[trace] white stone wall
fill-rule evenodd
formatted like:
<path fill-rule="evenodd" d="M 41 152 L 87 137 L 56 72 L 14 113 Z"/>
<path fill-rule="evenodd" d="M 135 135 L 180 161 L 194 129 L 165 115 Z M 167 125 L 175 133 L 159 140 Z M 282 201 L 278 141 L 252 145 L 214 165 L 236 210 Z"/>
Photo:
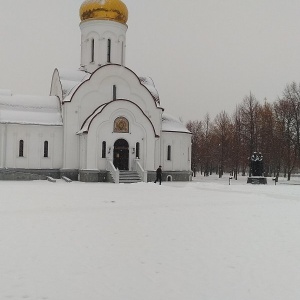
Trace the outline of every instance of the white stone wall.
<path fill-rule="evenodd" d="M 162 132 L 161 139 L 161 163 L 163 170 L 176 171 L 191 171 L 191 134 L 176 132 Z M 171 146 L 171 158 L 172 159 L 168 160 L 168 146 Z"/>
<path fill-rule="evenodd" d="M 62 126 L 50 126 L 32 125 L 10 124 L 0 124 L 0 168 L 16 168 L 39 169 L 58 169 L 62 167 L 62 156 L 63 146 L 62 137 L 63 133 Z M 24 140 L 24 153 L 23 157 L 19 157 L 19 141 Z M 48 157 L 44 157 L 44 141 L 48 141 Z"/>
<path fill-rule="evenodd" d="M 81 35 L 81 66 L 85 68 L 85 70 L 91 73 L 95 71 L 99 66 L 104 65 L 108 63 L 107 58 L 107 54 L 108 50 L 107 45 L 109 38 L 111 41 L 111 58 L 110 63 L 125 65 L 126 34 L 127 26 L 123 24 L 116 22 L 104 20 L 91 20 L 80 23 Z M 94 61 L 92 61 L 92 40 L 94 40 Z"/>

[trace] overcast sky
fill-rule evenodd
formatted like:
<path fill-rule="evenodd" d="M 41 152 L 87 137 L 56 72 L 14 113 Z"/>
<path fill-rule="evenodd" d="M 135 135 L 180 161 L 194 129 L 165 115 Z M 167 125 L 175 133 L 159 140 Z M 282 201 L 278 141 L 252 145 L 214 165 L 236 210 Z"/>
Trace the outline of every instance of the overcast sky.
<path fill-rule="evenodd" d="M 294 0 L 170 0 L 124 0 L 129 12 L 126 65 L 140 76 L 151 76 L 160 94 L 161 103 L 167 112 L 184 120 L 200 120 L 207 112 L 213 117 L 224 109 L 230 114 L 250 91 L 263 103 L 264 98 L 272 102 L 280 96 L 286 84 L 293 81 L 300 82 L 300 0 Z M 32 94 L 45 95 L 49 94 L 51 79 L 54 68 L 78 69 L 80 62 L 80 49 L 79 8 L 83 0 L 27 0 L 1 1 L 0 21 L 0 36 L 1 40 L 0 55 L 0 89 L 11 89 L 14 94 Z"/>

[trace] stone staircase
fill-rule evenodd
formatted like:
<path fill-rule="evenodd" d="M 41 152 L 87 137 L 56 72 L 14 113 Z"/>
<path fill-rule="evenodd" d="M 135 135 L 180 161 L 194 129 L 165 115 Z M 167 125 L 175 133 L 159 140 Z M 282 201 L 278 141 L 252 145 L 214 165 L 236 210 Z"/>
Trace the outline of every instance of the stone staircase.
<path fill-rule="evenodd" d="M 136 171 L 128 171 L 120 170 L 119 173 L 119 183 L 134 183 L 141 182 L 141 179 Z"/>

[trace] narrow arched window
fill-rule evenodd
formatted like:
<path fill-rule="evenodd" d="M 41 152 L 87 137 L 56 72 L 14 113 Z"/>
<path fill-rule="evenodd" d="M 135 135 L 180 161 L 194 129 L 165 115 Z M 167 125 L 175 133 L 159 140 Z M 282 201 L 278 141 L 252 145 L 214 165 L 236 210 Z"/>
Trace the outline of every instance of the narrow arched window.
<path fill-rule="evenodd" d="M 121 58 L 121 65 L 124 65 L 124 43 L 122 40 L 122 45 Z"/>
<path fill-rule="evenodd" d="M 25 141 L 21 140 L 19 142 L 19 157 L 24 157 L 24 142 Z"/>
<path fill-rule="evenodd" d="M 116 85 L 113 85 L 113 100 L 116 100 L 117 98 L 117 89 Z"/>
<path fill-rule="evenodd" d="M 95 54 L 95 42 L 93 38 L 91 41 L 91 62 L 94 62 Z"/>
<path fill-rule="evenodd" d="M 167 160 L 171 160 L 171 147 L 172 146 L 168 145 L 167 152 Z"/>
<path fill-rule="evenodd" d="M 102 144 L 102 158 L 106 158 L 106 141 L 103 141 Z"/>
<path fill-rule="evenodd" d="M 48 141 L 44 141 L 44 156 L 45 158 L 48 157 Z"/>
<path fill-rule="evenodd" d="M 110 63 L 111 61 L 111 39 L 108 39 L 107 44 L 107 62 Z"/>
<path fill-rule="evenodd" d="M 136 144 L 136 158 L 140 158 L 140 144 L 138 141 Z"/>

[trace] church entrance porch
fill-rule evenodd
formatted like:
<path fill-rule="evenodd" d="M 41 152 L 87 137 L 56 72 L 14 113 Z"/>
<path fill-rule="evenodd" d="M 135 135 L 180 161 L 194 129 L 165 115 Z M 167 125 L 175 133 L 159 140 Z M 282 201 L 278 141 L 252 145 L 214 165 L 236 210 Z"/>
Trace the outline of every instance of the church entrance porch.
<path fill-rule="evenodd" d="M 118 139 L 114 144 L 113 161 L 114 167 L 120 170 L 129 170 L 129 165 L 128 167 L 129 161 L 129 146 L 127 141 L 123 139 Z"/>

